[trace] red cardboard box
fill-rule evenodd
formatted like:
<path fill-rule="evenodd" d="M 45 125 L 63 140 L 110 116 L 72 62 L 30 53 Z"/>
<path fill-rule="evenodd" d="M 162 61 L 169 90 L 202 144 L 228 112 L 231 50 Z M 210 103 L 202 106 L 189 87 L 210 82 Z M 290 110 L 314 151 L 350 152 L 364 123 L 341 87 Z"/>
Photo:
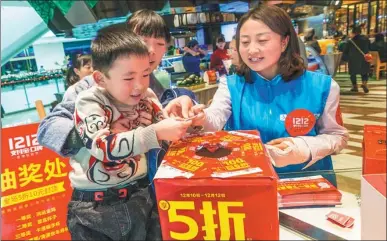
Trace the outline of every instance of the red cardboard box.
<path fill-rule="evenodd" d="M 277 176 L 265 153 L 264 147 L 257 131 L 238 131 L 228 132 L 222 131 L 211 133 L 205 133 L 189 136 L 183 140 L 173 144 L 168 151 L 155 177 L 155 186 L 163 238 L 165 240 L 279 240 L 279 228 L 277 194 Z"/>
<path fill-rule="evenodd" d="M 363 150 L 363 174 L 375 174 L 386 173 L 386 149 L 387 145 L 386 138 L 386 126 L 366 125 L 364 127 Z"/>

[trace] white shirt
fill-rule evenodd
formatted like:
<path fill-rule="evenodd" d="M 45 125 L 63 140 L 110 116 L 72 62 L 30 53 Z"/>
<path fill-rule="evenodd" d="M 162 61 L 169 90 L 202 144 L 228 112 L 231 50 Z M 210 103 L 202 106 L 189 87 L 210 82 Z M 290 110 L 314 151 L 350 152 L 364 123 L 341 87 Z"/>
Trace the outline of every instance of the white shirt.
<path fill-rule="evenodd" d="M 317 136 L 306 136 L 290 137 L 293 143 L 287 143 L 289 148 L 282 150 L 270 148 L 267 148 L 274 165 L 279 166 L 283 166 L 284 164 L 298 164 L 296 163 L 289 163 L 290 159 L 295 160 L 300 163 L 311 160 L 305 168 L 310 166 L 319 160 L 329 155 L 339 153 L 342 149 L 346 147 L 349 136 L 347 129 L 336 122 L 336 113 L 339 106 L 340 94 L 340 87 L 332 78 L 331 87 L 323 113 L 316 123 L 317 129 L 319 130 Z M 204 110 L 206 115 L 206 121 L 204 125 L 204 130 L 209 131 L 216 131 L 222 129 L 231 115 L 231 97 L 226 78 L 221 78 L 219 84 L 218 89 L 214 96 L 211 106 Z"/>

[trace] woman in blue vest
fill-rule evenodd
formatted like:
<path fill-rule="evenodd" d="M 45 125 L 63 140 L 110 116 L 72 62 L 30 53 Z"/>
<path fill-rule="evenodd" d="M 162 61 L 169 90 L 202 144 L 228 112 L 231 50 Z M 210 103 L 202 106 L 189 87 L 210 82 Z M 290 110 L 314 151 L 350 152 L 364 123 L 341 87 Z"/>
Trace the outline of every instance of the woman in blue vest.
<path fill-rule="evenodd" d="M 283 177 L 294 176 L 283 174 L 297 172 L 302 175 L 307 171 L 329 171 L 334 169 L 330 155 L 339 152 L 347 145 L 348 132 L 342 125 L 339 103 L 340 91 L 338 84 L 329 76 L 307 71 L 299 54 L 298 40 L 290 19 L 286 12 L 279 7 L 268 5 L 262 5 L 251 10 L 240 19 L 237 30 L 237 47 L 241 61 L 239 74 L 230 76 L 225 81 L 221 81 L 212 102 L 211 106 L 203 111 L 203 105 L 193 105 L 189 98 L 182 97 L 171 102 L 165 109 L 166 115 L 187 117 L 197 115 L 193 122 L 193 126 L 201 125 L 208 131 L 215 131 L 224 128 L 228 130 L 246 130 L 255 129 L 259 131 L 278 174 Z M 325 175 L 335 185 L 337 184 L 334 175 Z"/>

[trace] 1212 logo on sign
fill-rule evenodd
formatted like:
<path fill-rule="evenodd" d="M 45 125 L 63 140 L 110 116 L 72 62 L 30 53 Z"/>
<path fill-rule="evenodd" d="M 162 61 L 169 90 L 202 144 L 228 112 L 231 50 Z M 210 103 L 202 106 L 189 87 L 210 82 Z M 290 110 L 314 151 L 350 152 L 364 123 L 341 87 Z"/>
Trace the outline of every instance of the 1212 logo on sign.
<path fill-rule="evenodd" d="M 40 146 L 36 138 L 36 133 L 31 135 L 22 136 L 11 138 L 10 137 L 8 141 L 9 145 L 9 149 L 11 153 L 11 156 L 15 156 L 20 159 L 20 156 L 24 157 L 25 155 L 29 156 L 30 154 L 33 155 L 42 150 L 43 148 L 44 147 Z"/>

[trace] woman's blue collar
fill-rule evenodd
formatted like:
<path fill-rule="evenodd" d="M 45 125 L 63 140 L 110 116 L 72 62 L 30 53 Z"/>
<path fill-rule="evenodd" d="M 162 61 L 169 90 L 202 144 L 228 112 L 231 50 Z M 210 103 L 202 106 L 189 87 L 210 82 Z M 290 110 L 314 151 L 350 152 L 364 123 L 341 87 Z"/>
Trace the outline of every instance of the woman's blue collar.
<path fill-rule="evenodd" d="M 282 76 L 279 74 L 278 74 L 271 80 L 269 80 L 264 77 L 255 71 L 251 71 L 251 78 L 254 83 L 260 85 L 275 85 L 282 81 Z"/>

